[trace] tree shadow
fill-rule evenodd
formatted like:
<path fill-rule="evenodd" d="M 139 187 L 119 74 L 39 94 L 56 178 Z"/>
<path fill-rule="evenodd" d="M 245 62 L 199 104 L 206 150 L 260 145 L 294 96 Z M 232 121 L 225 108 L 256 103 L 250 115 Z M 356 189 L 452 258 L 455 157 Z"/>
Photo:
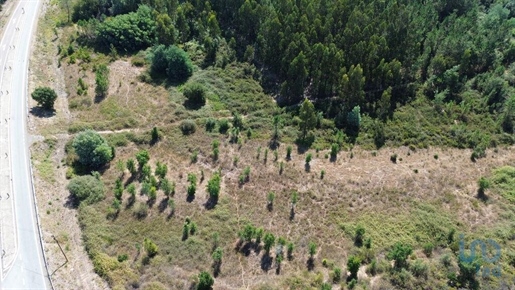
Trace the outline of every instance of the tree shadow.
<path fill-rule="evenodd" d="M 274 138 L 270 140 L 268 146 L 270 150 L 275 150 L 279 148 L 280 146 L 280 144 L 278 140 Z"/>
<path fill-rule="evenodd" d="M 175 214 L 175 210 L 171 210 L 169 214 L 167 216 L 167 221 L 169 221 Z"/>
<path fill-rule="evenodd" d="M 64 204 L 65 207 L 68 208 L 73 209 L 77 209 L 80 204 L 80 200 L 71 194 L 67 197 L 67 198 Z"/>
<path fill-rule="evenodd" d="M 281 265 L 282 264 L 278 263 L 276 269 L 276 275 L 279 275 L 281 271 Z"/>
<path fill-rule="evenodd" d="M 478 189 L 476 197 L 482 201 L 485 202 L 489 200 L 489 197 L 486 195 L 484 190 L 482 189 Z"/>
<path fill-rule="evenodd" d="M 309 163 L 305 163 L 304 168 L 306 172 L 310 172 L 311 168 L 310 164 Z"/>
<path fill-rule="evenodd" d="M 152 208 L 156 201 L 156 199 L 154 198 L 149 199 L 147 202 L 147 206 L 148 204 L 149 208 Z"/>
<path fill-rule="evenodd" d="M 97 104 L 98 104 L 104 100 L 105 100 L 107 96 L 105 95 L 100 95 L 96 94 L 94 99 L 94 103 Z"/>
<path fill-rule="evenodd" d="M 127 202 L 126 207 L 124 208 L 128 209 L 131 208 L 134 204 L 136 200 L 136 197 L 131 195 L 128 199 Z"/>
<path fill-rule="evenodd" d="M 273 259 L 267 251 L 262 257 L 260 263 L 261 269 L 266 272 L 268 272 L 270 269 L 272 265 L 273 261 Z"/>
<path fill-rule="evenodd" d="M 187 195 L 186 201 L 189 203 L 193 202 L 195 198 L 195 195 Z"/>
<path fill-rule="evenodd" d="M 56 114 L 55 110 L 52 109 L 52 110 L 45 109 L 41 107 L 33 107 L 30 109 L 30 113 L 35 116 L 39 118 L 50 118 L 55 116 Z"/>
<path fill-rule="evenodd" d="M 337 158 L 337 155 L 330 155 L 330 160 L 329 158 L 330 162 L 334 162 L 332 163 L 336 162 Z"/>
<path fill-rule="evenodd" d="M 289 218 L 291 222 L 292 221 L 293 221 L 295 217 L 295 211 L 293 207 L 291 207 L 290 212 Z"/>
<path fill-rule="evenodd" d="M 211 210 L 212 209 L 216 207 L 214 206 L 216 206 L 218 202 L 218 198 L 213 197 L 209 197 L 209 198 L 204 205 L 207 210 Z"/>
<path fill-rule="evenodd" d="M 124 184 L 125 188 L 126 187 L 135 181 L 137 176 L 135 175 L 137 174 L 131 174 L 130 176 Z"/>
<path fill-rule="evenodd" d="M 253 244 L 251 242 L 247 242 L 240 248 L 240 252 L 247 257 L 250 255 L 251 251 L 253 248 Z"/>
<path fill-rule="evenodd" d="M 308 270 L 311 271 L 314 269 L 314 259 L 315 258 L 311 257 L 307 260 L 306 265 Z"/>
<path fill-rule="evenodd" d="M 266 206 L 269 212 L 273 211 L 273 203 L 270 202 L 266 204 L 268 205 Z"/>
<path fill-rule="evenodd" d="M 193 110 L 198 110 L 202 108 L 205 104 L 204 102 L 204 104 L 188 101 L 190 100 L 187 100 L 183 102 L 183 104 L 186 109 Z"/>
<path fill-rule="evenodd" d="M 221 262 L 214 261 L 212 266 L 213 268 L 213 276 L 216 278 L 220 274 L 221 270 Z"/>
<path fill-rule="evenodd" d="M 169 198 L 163 198 L 160 202 L 158 206 L 158 211 L 161 213 L 163 213 L 166 209 L 168 205 L 168 202 Z"/>

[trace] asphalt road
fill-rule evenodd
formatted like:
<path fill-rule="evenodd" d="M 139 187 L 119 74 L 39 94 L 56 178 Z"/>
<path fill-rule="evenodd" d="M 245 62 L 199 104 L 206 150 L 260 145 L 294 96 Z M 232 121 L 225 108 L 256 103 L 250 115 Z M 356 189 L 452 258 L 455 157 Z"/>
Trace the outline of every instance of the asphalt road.
<path fill-rule="evenodd" d="M 14 262 L 0 283 L 0 289 L 50 289 L 47 271 L 45 267 L 37 224 L 31 175 L 30 160 L 28 147 L 26 123 L 27 119 L 27 83 L 28 65 L 31 45 L 31 41 L 36 30 L 35 26 L 39 12 L 40 0 L 21 0 L 15 3 L 15 8 L 8 22 L 0 43 L 0 85 L 2 89 L 1 97 L 10 96 L 10 105 L 9 136 L 11 167 L 12 186 L 15 216 L 14 225 L 17 236 L 17 244 Z"/>

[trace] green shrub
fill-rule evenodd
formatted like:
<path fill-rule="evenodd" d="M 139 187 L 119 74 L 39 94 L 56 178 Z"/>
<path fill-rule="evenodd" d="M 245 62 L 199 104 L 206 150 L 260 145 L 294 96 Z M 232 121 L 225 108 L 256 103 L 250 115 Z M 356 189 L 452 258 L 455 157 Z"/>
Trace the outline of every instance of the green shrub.
<path fill-rule="evenodd" d="M 93 176 L 89 175 L 79 176 L 73 178 L 68 185 L 67 188 L 70 192 L 71 195 L 78 199 L 81 203 L 92 204 L 101 200 L 105 198 L 105 190 L 103 182 Z"/>
<path fill-rule="evenodd" d="M 148 214 L 148 206 L 146 203 L 140 202 L 142 203 L 139 203 L 134 212 L 134 215 L 139 219 L 145 218 Z"/>
<path fill-rule="evenodd" d="M 207 120 L 205 126 L 206 127 L 206 131 L 211 132 L 213 131 L 216 125 L 216 120 L 215 120 L 211 118 L 210 118 L 208 119 Z"/>
<path fill-rule="evenodd" d="M 311 161 L 312 159 L 312 154 L 310 153 L 308 153 L 305 159 L 305 162 L 308 166 Z"/>
<path fill-rule="evenodd" d="M 99 23 L 96 28 L 96 40 L 100 46 L 106 49 L 112 46 L 118 50 L 130 52 L 139 50 L 148 47 L 154 43 L 156 37 L 155 32 L 156 23 L 152 14 L 152 9 L 145 5 L 140 5 L 138 11 L 120 15 L 110 18 L 108 18 L 104 21 Z"/>
<path fill-rule="evenodd" d="M 152 60 L 150 70 L 155 75 L 166 75 L 171 82 L 184 82 L 193 74 L 193 66 L 188 54 L 183 50 L 175 46 L 170 46 L 158 45 L 152 49 Z"/>
<path fill-rule="evenodd" d="M 183 91 L 183 93 L 189 103 L 196 106 L 201 106 L 205 105 L 206 101 L 206 91 L 205 87 L 198 83 L 194 82 L 186 85 Z"/>
<path fill-rule="evenodd" d="M 435 246 L 431 243 L 429 242 L 425 244 L 424 243 L 423 250 L 423 251 L 427 257 L 431 257 L 434 247 Z"/>
<path fill-rule="evenodd" d="M 293 147 L 289 145 L 287 148 L 287 150 L 286 159 L 289 160 L 291 159 L 292 148 Z"/>
<path fill-rule="evenodd" d="M 183 120 L 180 125 L 180 128 L 182 132 L 184 135 L 188 135 L 193 134 L 196 130 L 196 125 L 194 121 L 189 119 L 185 120 Z"/>
<path fill-rule="evenodd" d="M 348 258 L 347 267 L 347 268 L 350 273 L 350 279 L 357 279 L 357 273 L 361 264 L 361 260 L 357 257 L 355 256 L 351 256 Z"/>
<path fill-rule="evenodd" d="M 150 257 L 154 257 L 158 252 L 158 248 L 156 244 L 151 240 L 147 238 L 145 238 L 143 244 L 148 256 Z"/>
<path fill-rule="evenodd" d="M 230 126 L 229 125 L 229 121 L 226 119 L 220 119 L 219 122 L 219 131 L 221 134 L 225 134 L 228 130 Z"/>

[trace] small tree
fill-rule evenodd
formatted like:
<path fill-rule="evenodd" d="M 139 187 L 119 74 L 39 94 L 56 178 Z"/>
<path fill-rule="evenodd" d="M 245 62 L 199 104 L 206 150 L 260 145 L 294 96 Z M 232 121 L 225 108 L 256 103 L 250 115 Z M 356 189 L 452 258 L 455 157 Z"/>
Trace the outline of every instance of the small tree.
<path fill-rule="evenodd" d="M 365 229 L 362 225 L 358 225 L 355 232 L 355 243 L 359 246 L 361 246 L 363 242 L 363 238 L 365 233 Z"/>
<path fill-rule="evenodd" d="M 356 256 L 350 256 L 347 263 L 347 268 L 350 273 L 350 279 L 348 280 L 357 279 L 357 273 L 359 269 L 361 262 L 361 260 Z"/>
<path fill-rule="evenodd" d="M 232 118 L 233 116 L 232 123 L 234 128 L 239 128 L 237 129 L 243 130 L 244 128 L 243 119 L 241 115 L 234 111 L 233 113 L 232 111 Z"/>
<path fill-rule="evenodd" d="M 303 102 L 300 108 L 299 115 L 301 121 L 299 125 L 302 133 L 302 138 L 304 141 L 306 137 L 308 132 L 316 126 L 317 120 L 315 109 L 313 104 L 306 98 Z"/>
<path fill-rule="evenodd" d="M 150 257 L 154 257 L 158 252 L 158 246 L 151 240 L 147 238 L 145 238 L 143 244 L 148 256 Z"/>
<path fill-rule="evenodd" d="M 213 251 L 212 257 L 214 261 L 214 262 L 218 264 L 222 262 L 223 252 L 222 248 L 218 247 L 217 247 L 214 252 Z"/>
<path fill-rule="evenodd" d="M 406 260 L 408 257 L 412 252 L 412 247 L 409 245 L 398 242 L 397 242 L 390 251 L 387 255 L 388 259 L 393 259 L 395 262 L 395 266 L 398 268 L 404 267 L 406 264 Z"/>
<path fill-rule="evenodd" d="M 305 162 L 308 167 L 312 159 L 312 155 L 313 154 L 309 153 L 306 155 Z"/>
<path fill-rule="evenodd" d="M 256 229 L 253 225 L 249 224 L 247 224 L 244 228 L 242 232 L 240 234 L 241 238 L 246 242 L 251 242 L 253 237 L 254 237 Z"/>
<path fill-rule="evenodd" d="M 341 278 L 342 272 L 341 268 L 337 267 L 335 267 L 333 271 L 333 282 L 335 283 L 339 282 Z"/>
<path fill-rule="evenodd" d="M 289 145 L 287 148 L 287 150 L 286 159 L 289 160 L 291 159 L 292 148 L 293 147 Z"/>
<path fill-rule="evenodd" d="M 217 200 L 219 196 L 220 190 L 221 179 L 220 174 L 219 172 L 215 172 L 211 178 L 208 182 L 207 186 L 207 190 L 211 198 Z"/>
<path fill-rule="evenodd" d="M 208 272 L 202 271 L 198 276 L 198 281 L 199 281 L 197 285 L 197 290 L 210 290 L 213 284 L 214 284 L 214 280 L 213 278 Z"/>
<path fill-rule="evenodd" d="M 156 163 L 155 175 L 162 179 L 164 179 L 166 175 L 168 170 L 167 165 L 159 162 Z"/>
<path fill-rule="evenodd" d="M 264 244 L 264 248 L 266 251 L 268 253 L 275 242 L 275 236 L 271 233 L 266 233 L 264 236 L 263 240 Z"/>
<path fill-rule="evenodd" d="M 261 238 L 262 239 L 264 233 L 264 229 L 261 227 L 260 227 L 255 230 L 255 235 L 256 243 L 258 246 L 261 242 Z"/>
<path fill-rule="evenodd" d="M 191 173 L 189 173 L 188 176 L 188 180 L 190 183 L 190 184 L 187 189 L 188 196 L 192 197 L 195 195 L 196 191 L 197 176 L 195 174 Z"/>
<path fill-rule="evenodd" d="M 160 138 L 160 134 L 157 128 L 158 127 L 153 127 L 152 131 L 151 132 L 151 142 L 154 143 L 158 142 Z"/>
<path fill-rule="evenodd" d="M 106 97 L 109 86 L 109 70 L 107 66 L 103 64 L 97 67 L 95 73 L 95 79 L 96 85 L 95 92 L 97 97 L 101 97 L 102 98 Z"/>
<path fill-rule="evenodd" d="M 314 242 L 310 242 L 308 246 L 308 248 L 309 254 L 311 259 L 313 259 L 315 254 L 316 254 L 316 247 L 317 247 L 315 243 Z"/>
<path fill-rule="evenodd" d="M 331 151 L 330 155 L 332 160 L 335 160 L 337 158 L 337 154 L 339 150 L 339 145 L 337 143 L 333 143 L 331 146 Z"/>
<path fill-rule="evenodd" d="M 141 170 L 145 164 L 146 165 L 150 158 L 149 154 L 147 150 L 140 150 L 136 155 L 136 160 L 138 161 L 138 165 Z"/>
<path fill-rule="evenodd" d="M 347 118 L 348 129 L 354 134 L 356 134 L 359 132 L 361 121 L 360 107 L 359 106 L 355 106 L 352 111 L 348 113 Z"/>
<path fill-rule="evenodd" d="M 267 203 L 268 201 L 267 207 L 271 210 L 273 207 L 273 203 L 275 199 L 275 193 L 272 191 L 268 193 L 267 198 Z"/>
<path fill-rule="evenodd" d="M 294 246 L 293 242 L 289 242 L 287 245 L 287 251 L 288 259 L 290 259 L 291 260 L 293 256 L 292 256 L 293 254 Z"/>
<path fill-rule="evenodd" d="M 171 182 L 167 179 L 165 178 L 161 180 L 160 188 L 163 190 L 164 194 L 168 197 L 173 196 L 175 193 L 175 182 Z"/>
<path fill-rule="evenodd" d="M 39 105 L 45 109 L 49 110 L 53 110 L 55 101 L 57 99 L 57 95 L 56 92 L 52 89 L 48 87 L 39 87 L 35 89 L 31 95 L 32 97 L 38 104 Z"/>
<path fill-rule="evenodd" d="M 126 163 L 126 166 L 129 171 L 131 174 L 135 174 L 136 172 L 136 168 L 134 159 L 128 159 Z"/>
<path fill-rule="evenodd" d="M 481 198 L 485 198 L 485 191 L 490 187 L 490 183 L 489 180 L 483 177 L 481 177 L 478 181 L 478 188 L 479 186 L 478 192 L 478 196 Z"/>

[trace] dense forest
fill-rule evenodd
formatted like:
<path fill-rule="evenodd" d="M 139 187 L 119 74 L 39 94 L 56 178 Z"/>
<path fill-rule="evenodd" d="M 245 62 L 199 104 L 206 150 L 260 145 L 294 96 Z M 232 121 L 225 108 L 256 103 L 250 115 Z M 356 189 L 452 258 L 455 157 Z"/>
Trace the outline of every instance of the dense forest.
<path fill-rule="evenodd" d="M 211 1 L 123 1 L 83 0 L 73 10 L 73 21 L 93 19 L 101 21 L 91 21 L 93 36 L 99 45 L 113 44 L 118 51 L 133 52 L 158 43 L 165 44 L 182 43 L 195 39 L 204 45 L 208 62 L 213 62 L 223 46 L 235 50 L 238 59 L 252 62 L 258 66 L 266 68 L 280 84 L 280 100 L 285 104 L 296 104 L 305 97 L 327 103 L 325 114 L 335 117 L 339 111 L 359 105 L 363 111 L 375 117 L 385 118 L 395 105 L 409 102 L 419 91 L 431 98 L 460 102 L 467 80 L 476 79 L 471 86 L 481 92 L 492 112 L 508 111 L 510 90 L 503 76 L 505 69 L 515 58 L 515 43 L 513 39 L 515 4 L 511 1 L 358 1 L 351 0 L 287 1 L 257 1 L 253 0 Z M 513 131 L 512 121 L 507 119 L 503 126 L 506 131 Z"/>

